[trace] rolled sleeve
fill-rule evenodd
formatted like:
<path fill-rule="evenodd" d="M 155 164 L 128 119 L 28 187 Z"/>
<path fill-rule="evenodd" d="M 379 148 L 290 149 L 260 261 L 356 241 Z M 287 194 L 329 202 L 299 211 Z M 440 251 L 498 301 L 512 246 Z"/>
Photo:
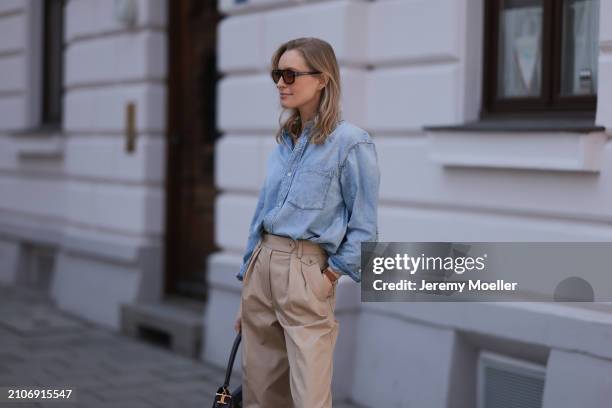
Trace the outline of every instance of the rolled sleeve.
<path fill-rule="evenodd" d="M 328 263 L 333 270 L 348 275 L 356 282 L 361 282 L 361 242 L 378 241 L 378 229 L 377 214 L 380 177 L 376 148 L 372 140 L 365 140 L 356 143 L 349 148 L 346 158 L 340 167 L 340 179 L 342 195 L 346 206 L 348 216 L 347 231 L 336 253 L 329 256 Z"/>
<path fill-rule="evenodd" d="M 247 242 L 246 253 L 244 254 L 242 264 L 239 273 L 234 276 L 241 282 L 242 280 L 250 258 L 257 244 L 261 238 L 262 226 L 261 220 L 265 199 L 265 186 L 261 188 L 256 207 L 250 224 Z"/>

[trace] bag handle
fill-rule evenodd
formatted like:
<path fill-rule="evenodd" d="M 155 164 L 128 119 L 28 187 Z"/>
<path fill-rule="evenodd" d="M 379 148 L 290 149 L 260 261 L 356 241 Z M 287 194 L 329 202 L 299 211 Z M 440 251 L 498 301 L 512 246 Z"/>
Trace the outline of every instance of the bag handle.
<path fill-rule="evenodd" d="M 241 341 L 241 330 L 240 330 L 237 335 L 234 341 L 230 355 L 230 356 L 226 370 L 225 380 L 224 383 L 224 387 L 228 387 L 229 385 L 231 375 L 235 358 L 239 345 Z"/>

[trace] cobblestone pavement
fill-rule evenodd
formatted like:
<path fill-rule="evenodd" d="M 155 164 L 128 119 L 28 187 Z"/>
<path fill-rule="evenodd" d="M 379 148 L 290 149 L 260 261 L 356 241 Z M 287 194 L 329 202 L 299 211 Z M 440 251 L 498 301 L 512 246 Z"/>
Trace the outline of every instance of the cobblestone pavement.
<path fill-rule="evenodd" d="M 75 389 L 76 402 L 61 402 L 57 401 L 8 403 L 4 394 L 0 400 L 0 408 L 53 407 L 91 408 L 106 407 L 121 408 L 164 407 L 183 408 L 211 406 L 214 393 L 223 380 L 225 370 L 196 360 L 183 357 L 166 350 L 97 326 L 57 310 L 51 302 L 36 292 L 0 285 L 0 386 L 6 394 L 6 387 L 56 388 L 65 387 Z M 348 403 L 334 403 L 334 408 L 357 408 Z M 240 378 L 236 375 L 232 375 L 232 384 L 240 384 Z"/>

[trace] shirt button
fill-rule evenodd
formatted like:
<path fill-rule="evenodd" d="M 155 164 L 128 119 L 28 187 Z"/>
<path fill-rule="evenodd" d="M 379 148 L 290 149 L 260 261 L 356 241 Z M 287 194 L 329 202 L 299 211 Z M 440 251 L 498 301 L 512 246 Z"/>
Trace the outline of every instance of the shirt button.
<path fill-rule="evenodd" d="M 291 176 L 291 172 L 289 172 L 288 171 L 287 176 Z"/>

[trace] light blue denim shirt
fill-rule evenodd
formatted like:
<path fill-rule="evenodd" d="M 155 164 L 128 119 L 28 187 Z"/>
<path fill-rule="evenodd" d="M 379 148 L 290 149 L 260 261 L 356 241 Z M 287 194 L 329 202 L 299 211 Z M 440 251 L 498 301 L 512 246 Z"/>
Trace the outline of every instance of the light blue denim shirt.
<path fill-rule="evenodd" d="M 246 252 L 237 279 L 242 281 L 251 256 L 264 231 L 274 234 L 318 243 L 328 254 L 328 265 L 337 272 L 348 275 L 356 282 L 361 282 L 361 242 L 378 240 L 377 212 L 380 175 L 375 144 L 367 132 L 342 119 L 323 144 L 310 144 L 312 121 L 307 123 L 295 146 L 289 134 L 285 131 L 282 136 L 283 143 L 277 145 L 268 157 L 265 182 L 261 190 L 250 226 Z"/>

